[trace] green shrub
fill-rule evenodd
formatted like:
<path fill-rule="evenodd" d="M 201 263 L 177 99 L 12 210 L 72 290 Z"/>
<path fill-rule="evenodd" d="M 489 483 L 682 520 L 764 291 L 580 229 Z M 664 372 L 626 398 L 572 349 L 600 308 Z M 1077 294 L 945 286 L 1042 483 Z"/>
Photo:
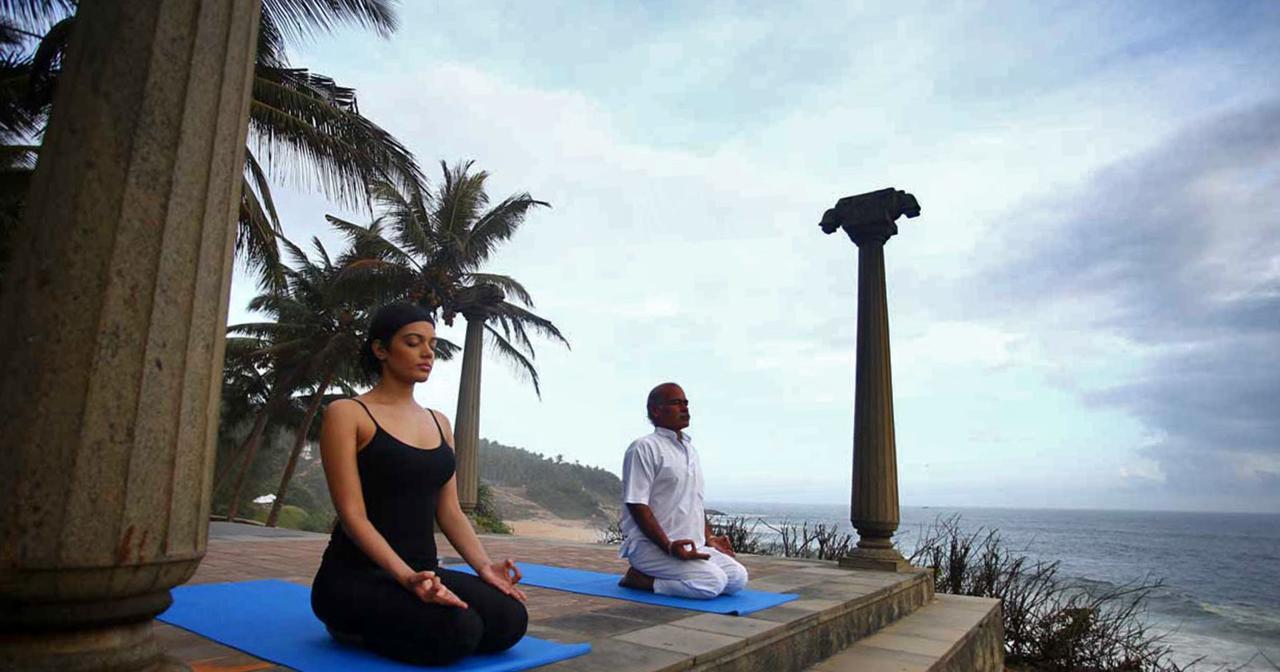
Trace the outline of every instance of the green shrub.
<path fill-rule="evenodd" d="M 328 534 L 332 532 L 337 522 L 337 516 L 333 513 L 310 513 L 303 524 L 299 529 L 306 531 Z"/>
<path fill-rule="evenodd" d="M 300 507 L 292 505 L 284 505 L 280 511 L 277 520 L 277 527 L 293 529 L 304 529 L 308 519 L 310 517 L 307 511 Z"/>
<path fill-rule="evenodd" d="M 478 532 L 504 534 L 511 534 L 512 530 L 502 519 L 494 503 L 492 490 L 486 483 L 480 483 L 478 487 L 476 508 L 472 516 L 473 523 Z"/>

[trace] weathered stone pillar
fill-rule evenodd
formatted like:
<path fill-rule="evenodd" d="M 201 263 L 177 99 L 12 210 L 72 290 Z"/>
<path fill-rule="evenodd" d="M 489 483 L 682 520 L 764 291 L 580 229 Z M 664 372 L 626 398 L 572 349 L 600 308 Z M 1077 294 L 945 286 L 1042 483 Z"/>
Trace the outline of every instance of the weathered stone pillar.
<path fill-rule="evenodd" d="M 484 326 L 487 316 L 483 311 L 468 311 L 463 313 L 467 322 L 457 410 L 455 417 L 456 425 L 454 430 L 458 494 L 462 509 L 469 514 L 475 511 L 478 499 L 479 472 L 478 455 L 481 379 L 481 370 L 483 354 Z"/>
<path fill-rule="evenodd" d="M 897 231 L 896 220 L 902 215 L 917 217 L 921 209 L 912 195 L 891 188 L 842 199 L 824 214 L 821 227 L 828 235 L 841 227 L 859 248 L 854 440 L 854 452 L 851 499 L 851 521 L 860 536 L 857 547 L 849 556 L 840 560 L 842 566 L 893 570 L 905 569 L 907 562 L 893 546 L 892 537 L 899 524 L 899 510 L 884 253 L 884 245 Z"/>
<path fill-rule="evenodd" d="M 133 670 L 166 666 L 151 638 L 152 618 L 170 603 L 168 589 L 189 579 L 204 554 L 228 298 L 259 9 L 259 0 L 136 0 L 81 3 L 21 227 L 14 233 L 12 262 L 0 294 L 0 541 L 0 668 L 30 670 Z"/>

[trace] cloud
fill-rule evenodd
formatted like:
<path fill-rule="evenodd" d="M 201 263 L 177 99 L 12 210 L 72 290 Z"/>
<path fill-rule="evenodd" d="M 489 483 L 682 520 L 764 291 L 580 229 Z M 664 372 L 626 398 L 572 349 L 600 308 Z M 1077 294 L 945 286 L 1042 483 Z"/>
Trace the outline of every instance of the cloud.
<path fill-rule="evenodd" d="M 1080 190 L 1026 208 L 1040 213 L 1006 234 L 1004 245 L 1013 254 L 981 273 L 969 308 L 993 319 L 1035 321 L 1041 338 L 1055 341 L 1061 357 L 1070 359 L 1072 344 L 1088 343 L 1094 333 L 1125 341 L 1141 363 L 1084 393 L 1090 404 L 1126 409 L 1160 436 L 1141 452 L 1155 462 L 1167 489 L 1193 499 L 1227 495 L 1256 498 L 1263 506 L 1280 509 L 1280 272 L 1280 98 L 1196 125 L 1153 149 L 1104 170 Z"/>
<path fill-rule="evenodd" d="M 527 191 L 549 201 L 495 257 L 490 269 L 520 278 L 573 343 L 572 352 L 540 344 L 543 400 L 499 366 L 485 366 L 485 436 L 617 469 L 619 449 L 645 426 L 635 402 L 656 380 L 679 376 L 698 403 L 697 436 L 718 488 L 775 488 L 777 495 L 846 498 L 852 401 L 856 250 L 848 240 L 819 234 L 816 219 L 840 196 L 892 185 L 919 195 L 925 212 L 886 247 L 904 503 L 913 493 L 934 503 L 1089 506 L 1101 482 L 1133 494 L 1124 506 L 1188 506 L 1176 493 L 1199 488 L 1195 473 L 1217 474 L 1207 506 L 1241 508 L 1228 494 L 1239 481 L 1245 498 L 1264 489 L 1275 457 L 1258 400 L 1274 396 L 1275 284 L 1280 275 L 1274 244 L 1274 144 L 1266 105 L 1223 117 L 1276 89 L 1275 3 L 1234 4 L 1230 10 L 1154 5 L 955 5 L 910 2 L 867 8 L 838 3 L 753 8 L 749 15 L 732 3 L 689 5 L 446 4 L 406 5 L 404 29 L 389 43 L 359 33 L 344 49 L 325 43 L 296 60 L 359 90 L 362 110 L 414 149 L 434 176 L 433 158 L 474 158 L 491 173 L 490 194 Z M 277 194 L 291 237 L 335 239 L 321 217 L 331 209 L 313 195 Z M 457 369 L 441 366 L 423 401 L 451 411 Z M 803 451 L 803 461 L 778 461 L 778 448 Z M 253 293 L 237 283 L 236 304 Z"/>

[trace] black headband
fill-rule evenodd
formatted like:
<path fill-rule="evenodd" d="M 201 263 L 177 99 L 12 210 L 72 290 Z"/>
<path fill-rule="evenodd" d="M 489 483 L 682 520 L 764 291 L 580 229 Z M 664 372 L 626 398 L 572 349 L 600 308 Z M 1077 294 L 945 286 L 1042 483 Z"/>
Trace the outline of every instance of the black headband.
<path fill-rule="evenodd" d="M 435 324 L 431 311 L 419 305 L 401 302 L 384 305 L 374 315 L 371 320 L 367 336 L 369 345 L 374 341 L 382 341 L 384 346 L 389 345 L 390 338 L 403 327 L 409 323 L 424 321 Z"/>

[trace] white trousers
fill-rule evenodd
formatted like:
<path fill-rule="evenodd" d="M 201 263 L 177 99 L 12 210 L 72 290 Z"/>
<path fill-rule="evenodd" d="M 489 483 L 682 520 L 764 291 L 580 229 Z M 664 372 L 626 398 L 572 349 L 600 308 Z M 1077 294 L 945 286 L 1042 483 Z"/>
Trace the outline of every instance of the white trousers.
<path fill-rule="evenodd" d="M 659 594 L 698 599 L 710 599 L 723 594 L 733 594 L 744 588 L 748 581 L 747 569 L 732 557 L 708 546 L 699 547 L 699 552 L 710 555 L 710 560 L 682 560 L 665 553 L 655 545 L 646 540 L 637 544 L 629 553 L 627 559 L 635 569 L 654 578 L 654 592 Z"/>

